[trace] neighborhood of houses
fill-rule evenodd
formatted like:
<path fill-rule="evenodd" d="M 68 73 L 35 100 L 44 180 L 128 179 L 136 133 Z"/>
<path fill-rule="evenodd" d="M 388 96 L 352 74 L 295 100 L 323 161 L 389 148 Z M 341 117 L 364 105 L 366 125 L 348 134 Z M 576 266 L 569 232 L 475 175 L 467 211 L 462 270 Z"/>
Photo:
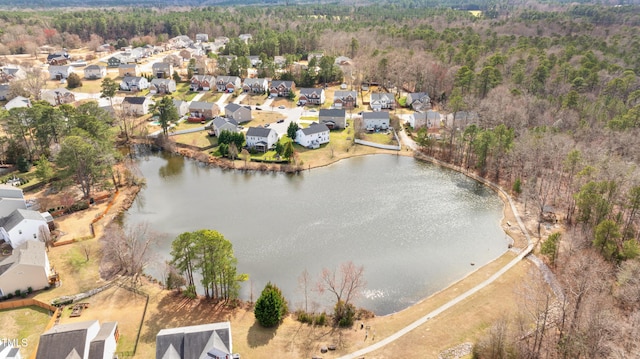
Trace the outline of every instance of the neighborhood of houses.
<path fill-rule="evenodd" d="M 47 58 L 49 79 L 63 84 L 68 77 L 82 67 L 84 80 L 99 81 L 111 74 L 117 74 L 122 98 L 118 105 L 123 113 L 135 116 L 149 115 L 158 96 L 174 94 L 177 90 L 174 73 L 190 60 L 196 59 L 188 85 L 189 91 L 203 93 L 210 91 L 241 96 L 265 96 L 265 102 L 279 98 L 297 99 L 297 106 L 312 107 L 313 119 L 297 130 L 294 142 L 309 149 L 317 149 L 331 141 L 331 131 L 346 129 L 349 125 L 348 120 L 359 121 L 359 127 L 372 133 L 391 129 L 390 112 L 399 106 L 397 96 L 382 89 L 370 91 L 371 84 L 363 83 L 358 92 L 343 84 L 329 95 L 324 87 L 296 88 L 296 82 L 255 77 L 213 76 L 206 54 L 220 50 L 230 39 L 221 36 L 210 42 L 207 34 L 197 34 L 194 41 L 185 35 L 170 39 L 167 45 L 123 49 L 104 57 L 96 64 L 73 61 L 67 51 L 52 52 Z M 47 248 L 54 219 L 49 213 L 31 210 L 20 188 L 0 184 L 0 296 L 18 295 L 58 285 L 59 279 L 47 256 Z M 261 107 L 223 101 L 213 102 L 201 101 L 198 96 L 190 101 L 173 99 L 179 116 L 189 122 L 208 123 L 209 133 L 217 137 L 224 131 L 244 133 L 247 148 L 260 152 L 270 151 L 286 132 L 267 125 L 244 128 L 242 124 L 250 122 L 255 111 L 263 111 Z M 83 358 L 114 358 L 119 336 L 117 323 L 92 321 L 56 325 L 42 334 L 36 355 L 36 359 Z M 230 322 L 162 329 L 156 336 L 156 358 L 240 358 L 233 353 Z M 402 118 L 414 129 L 424 128 L 435 133 L 442 127 L 455 125 L 455 121 L 472 122 L 478 118 L 471 112 L 444 115 L 432 108 L 430 96 L 424 92 L 406 92 L 406 106 L 413 112 L 406 112 Z M 26 77 L 25 70 L 17 66 L 0 67 L 0 101 L 5 101 L 5 109 L 31 107 L 31 99 L 19 96 L 9 98 L 11 81 Z M 63 87 L 42 90 L 40 98 L 54 106 L 76 103 L 79 94 Z M 17 348 L 0 343 L 0 358 L 21 358 Z M 161 56 L 169 51 L 168 55 L 144 68 L 142 59 Z M 341 56 L 336 59 L 336 66 L 350 65 L 351 59 Z M 114 52 L 110 45 L 103 45 L 97 51 Z M 249 56 L 254 67 L 261 60 L 256 56 Z M 284 58 L 276 55 L 274 62 L 283 66 Z M 243 41 L 251 41 L 251 34 L 242 34 Z M 101 105 L 107 109 L 113 105 L 102 100 Z M 366 99 L 362 96 L 363 89 L 370 93 Z M 301 118 L 287 118 L 299 124 Z M 309 56 L 321 57 L 322 53 Z"/>

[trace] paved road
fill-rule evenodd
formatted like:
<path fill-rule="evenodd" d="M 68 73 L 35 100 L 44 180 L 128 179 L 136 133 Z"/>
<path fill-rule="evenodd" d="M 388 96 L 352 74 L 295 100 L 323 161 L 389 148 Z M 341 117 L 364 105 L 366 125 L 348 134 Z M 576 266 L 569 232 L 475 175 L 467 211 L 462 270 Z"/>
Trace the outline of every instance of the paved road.
<path fill-rule="evenodd" d="M 528 246 L 515 258 L 502 268 L 487 279 L 466 292 L 446 303 L 440 307 L 422 317 L 388 337 L 385 338 L 374 344 L 350 354 L 341 357 L 338 359 L 353 359 L 360 358 L 367 354 L 379 349 L 391 343 L 425 323 L 431 319 L 464 300 L 481 290 L 496 280 L 532 252 L 534 245 L 529 234 L 524 225 L 516 208 L 514 203 L 509 195 L 494 183 L 481 179 L 474 175 L 469 175 L 477 180 L 481 180 L 494 188 L 503 194 L 507 198 L 516 219 L 520 228 L 527 238 Z"/>

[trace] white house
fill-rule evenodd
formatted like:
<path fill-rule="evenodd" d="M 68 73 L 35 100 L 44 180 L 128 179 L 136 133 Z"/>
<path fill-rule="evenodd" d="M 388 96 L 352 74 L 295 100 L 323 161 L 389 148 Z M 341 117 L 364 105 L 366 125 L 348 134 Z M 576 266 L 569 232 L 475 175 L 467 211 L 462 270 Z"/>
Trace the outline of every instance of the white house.
<path fill-rule="evenodd" d="M 395 106 L 395 100 L 392 94 L 386 93 L 372 93 L 370 96 L 370 106 L 373 111 L 380 111 L 383 109 L 393 109 Z"/>
<path fill-rule="evenodd" d="M 330 129 L 344 129 L 346 126 L 346 113 L 345 109 L 319 109 L 319 123 L 323 123 Z"/>
<path fill-rule="evenodd" d="M 124 97 L 122 104 L 122 111 L 127 114 L 141 116 L 147 114 L 151 105 L 152 100 L 146 97 Z"/>
<path fill-rule="evenodd" d="M 314 122 L 309 127 L 305 128 L 297 129 L 295 141 L 299 144 L 308 148 L 319 148 L 323 144 L 328 143 L 330 139 L 330 130 L 326 125 L 322 123 L 318 123 Z"/>
<path fill-rule="evenodd" d="M 94 65 L 89 65 L 91 66 L 87 66 L 84 70 L 84 78 L 87 79 L 100 79 L 106 76 L 107 72 L 106 66 Z"/>
<path fill-rule="evenodd" d="M 137 76 L 127 76 L 123 78 L 120 84 L 120 89 L 126 91 L 130 91 L 135 92 L 143 90 L 149 88 L 149 82 L 146 78 Z"/>
<path fill-rule="evenodd" d="M 26 241 L 39 240 L 43 241 L 43 236 L 49 235 L 49 228 L 46 220 L 39 212 L 25 209 L 16 209 L 8 216 L 0 219 L 0 239 L 4 239 L 12 248 L 16 248 Z"/>
<path fill-rule="evenodd" d="M 113 358 L 116 350 L 117 341 L 119 337 L 117 322 L 107 322 L 100 325 L 97 320 L 87 321 L 56 325 L 41 335 L 36 355 L 36 359 L 59 359 L 63 358 L 86 359 L 92 359 L 96 358 L 105 359 L 109 359 Z"/>
<path fill-rule="evenodd" d="M 41 99 L 48 102 L 53 106 L 57 106 L 63 104 L 69 104 L 75 102 L 75 94 L 65 88 L 58 88 L 56 89 L 43 91 L 41 94 Z"/>
<path fill-rule="evenodd" d="M 384 130 L 388 129 L 390 121 L 389 114 L 388 112 L 363 112 L 362 116 L 363 124 L 364 128 L 368 131 L 372 131 L 381 129 Z"/>
<path fill-rule="evenodd" d="M 31 107 L 31 103 L 30 99 L 27 98 L 22 96 L 18 96 L 7 102 L 4 106 L 6 110 L 10 110 L 13 108 L 21 108 L 25 107 L 29 108 Z"/>
<path fill-rule="evenodd" d="M 160 330 L 156 337 L 156 359 L 178 358 L 183 359 L 199 358 L 228 359 L 240 357 L 232 354 L 233 350 L 230 322 L 222 322 L 194 326 L 164 329 Z"/>
<path fill-rule="evenodd" d="M 52 80 L 56 80 L 67 79 L 70 74 L 73 73 L 73 67 L 67 65 L 61 66 L 50 65 L 48 69 L 50 75 L 50 79 Z"/>
<path fill-rule="evenodd" d="M 33 290 L 39 290 L 49 286 L 49 277 L 53 274 L 51 270 L 50 264 L 47 256 L 44 242 L 36 241 L 28 241 L 13 249 L 11 255 L 0 261 L 0 295 L 4 296 L 10 293 L 14 293 L 18 290 L 22 291 L 26 291 L 30 288 Z"/>
<path fill-rule="evenodd" d="M 439 128 L 442 122 L 442 118 L 439 112 L 433 110 L 429 110 L 425 112 L 416 112 L 412 114 L 409 118 L 408 122 L 414 129 L 425 128 Z"/>
<path fill-rule="evenodd" d="M 19 209 L 27 209 L 22 189 L 13 186 L 2 184 L 0 184 L 0 219 L 9 216 L 14 210 Z"/>
<path fill-rule="evenodd" d="M 173 99 L 173 103 L 177 111 L 179 116 L 181 117 L 189 114 L 189 102 L 176 99 Z"/>
<path fill-rule="evenodd" d="M 260 151 L 265 152 L 271 149 L 275 145 L 278 140 L 277 132 L 269 128 L 259 127 L 250 127 L 247 131 L 246 137 L 247 147 Z"/>

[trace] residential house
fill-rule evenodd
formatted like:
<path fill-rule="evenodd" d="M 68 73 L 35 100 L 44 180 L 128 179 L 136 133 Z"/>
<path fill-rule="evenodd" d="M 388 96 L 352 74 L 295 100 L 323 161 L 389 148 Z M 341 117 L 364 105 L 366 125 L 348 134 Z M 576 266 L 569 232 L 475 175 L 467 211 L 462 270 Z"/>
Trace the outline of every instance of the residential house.
<path fill-rule="evenodd" d="M 478 113 L 473 112 L 460 111 L 448 114 L 445 118 L 445 123 L 448 128 L 454 127 L 463 129 L 471 124 L 478 123 L 479 119 Z"/>
<path fill-rule="evenodd" d="M 325 93 L 324 89 L 320 88 L 301 88 L 298 103 L 300 105 L 320 105 L 324 104 L 325 100 Z"/>
<path fill-rule="evenodd" d="M 358 106 L 357 99 L 357 91 L 335 91 L 333 101 L 333 107 L 339 109 L 353 109 Z"/>
<path fill-rule="evenodd" d="M 261 64 L 263 62 L 260 60 L 260 56 L 248 56 L 248 60 L 250 61 L 251 67 L 255 67 L 254 68 Z"/>
<path fill-rule="evenodd" d="M 247 130 L 246 137 L 247 147 L 258 151 L 265 152 L 271 149 L 275 145 L 278 140 L 278 135 L 273 129 L 261 127 L 251 127 Z"/>
<path fill-rule="evenodd" d="M 424 92 L 418 93 L 409 93 L 406 98 L 406 105 L 414 110 L 414 111 L 423 112 L 431 109 L 431 102 L 430 98 L 428 94 Z"/>
<path fill-rule="evenodd" d="M 325 124 L 330 130 L 337 129 L 344 129 L 346 126 L 346 109 L 319 109 L 319 123 Z"/>
<path fill-rule="evenodd" d="M 250 34 L 240 34 L 239 37 L 243 42 L 248 43 L 251 39 L 252 41 L 252 35 Z"/>
<path fill-rule="evenodd" d="M 210 59 L 206 56 L 196 56 L 195 58 L 195 62 L 194 64 L 189 66 L 192 70 L 194 74 L 199 75 L 203 75 L 207 74 L 208 70 L 208 66 L 210 62 Z"/>
<path fill-rule="evenodd" d="M 152 103 L 152 100 L 149 98 L 140 96 L 138 97 L 128 96 L 123 99 L 122 106 L 122 110 L 125 114 L 141 116 L 147 114 Z"/>
<path fill-rule="evenodd" d="M 20 67 L 10 66 L 5 66 L 0 69 L 0 83 L 4 83 L 19 79 L 17 80 L 26 78 L 26 71 Z"/>
<path fill-rule="evenodd" d="M 102 44 L 96 48 L 96 52 L 110 52 L 114 51 L 114 47 L 109 44 Z"/>
<path fill-rule="evenodd" d="M 286 62 L 286 58 L 283 56 L 274 56 L 274 65 L 278 68 L 282 68 L 285 66 Z"/>
<path fill-rule="evenodd" d="M 189 114 L 189 102 L 176 99 L 173 99 L 173 103 L 177 111 L 179 116 L 181 117 L 186 115 Z"/>
<path fill-rule="evenodd" d="M 124 57 L 118 54 L 111 57 L 107 60 L 107 66 L 110 68 L 118 68 L 120 65 L 129 63 L 128 59 L 126 60 L 125 61 Z"/>
<path fill-rule="evenodd" d="M 33 290 L 41 290 L 49 285 L 51 276 L 53 275 L 46 252 L 45 243 L 40 241 L 32 240 L 23 243 L 13 249 L 11 255 L 4 257 L 0 262 L 0 296 L 4 296 L 17 290 L 26 291 L 30 288 Z"/>
<path fill-rule="evenodd" d="M 136 63 L 139 59 L 150 57 L 152 53 L 152 50 L 148 48 L 142 47 L 139 47 L 135 48 L 125 52 L 124 55 L 129 57 L 133 59 Z"/>
<path fill-rule="evenodd" d="M 415 129 L 425 128 L 430 129 L 435 128 L 439 128 L 443 119 L 438 111 L 429 110 L 425 112 L 416 112 L 412 114 L 408 121 L 411 126 Z"/>
<path fill-rule="evenodd" d="M 54 65 L 58 66 L 65 65 L 69 62 L 70 58 L 70 57 L 67 51 L 63 50 L 64 51 L 59 51 L 52 53 L 47 56 L 47 60 L 46 60 L 49 65 Z"/>
<path fill-rule="evenodd" d="M 31 240 L 44 241 L 44 236 L 49 235 L 49 231 L 47 221 L 39 212 L 31 210 L 17 208 L 7 216 L 0 219 L 0 238 L 10 245 L 15 249 L 23 243 Z"/>
<path fill-rule="evenodd" d="M 101 325 L 97 320 L 87 321 L 56 325 L 41 335 L 35 359 L 59 359 L 63 358 L 68 359 L 109 359 L 114 358 L 119 334 L 117 322 L 106 322 Z"/>
<path fill-rule="evenodd" d="M 395 109 L 395 99 L 393 95 L 388 93 L 372 93 L 370 97 L 370 106 L 373 111 L 380 111 L 384 109 Z"/>
<path fill-rule="evenodd" d="M 168 94 L 172 93 L 176 91 L 176 85 L 175 80 L 171 79 L 161 78 L 154 78 L 150 83 L 149 87 L 150 91 L 150 94 Z"/>
<path fill-rule="evenodd" d="M 8 84 L 0 84 L 0 101 L 6 101 L 10 91 L 10 88 Z"/>
<path fill-rule="evenodd" d="M 120 89 L 124 91 L 130 91 L 135 92 L 143 90 L 149 88 L 149 83 L 147 79 L 143 77 L 137 76 L 127 76 L 122 79 L 120 85 Z"/>
<path fill-rule="evenodd" d="M 240 123 L 251 121 L 252 117 L 251 109 L 241 105 L 233 103 L 230 103 L 225 106 L 225 117 L 231 118 Z"/>
<path fill-rule="evenodd" d="M 43 91 L 41 95 L 41 99 L 46 101 L 53 106 L 57 106 L 63 104 L 69 104 L 75 102 L 75 95 L 70 91 L 64 88 L 58 88 L 56 89 Z"/>
<path fill-rule="evenodd" d="M 20 354 L 19 345 L 22 343 L 17 342 L 12 344 L 9 339 L 4 341 L 0 341 L 0 359 L 22 359 Z M 17 341 L 19 339 L 10 339 Z"/>
<path fill-rule="evenodd" d="M 9 216 L 14 210 L 19 209 L 27 209 L 25 200 L 22 189 L 9 185 L 4 184 L 0 184 L 0 219 Z"/>
<path fill-rule="evenodd" d="M 189 106 L 189 122 L 197 122 L 202 120 L 211 119 L 219 114 L 219 110 L 218 106 L 214 103 L 210 102 L 196 101 L 192 101 Z"/>
<path fill-rule="evenodd" d="M 205 33 L 195 34 L 195 41 L 198 42 L 207 42 L 209 41 L 209 37 L 208 34 Z"/>
<path fill-rule="evenodd" d="M 167 56 L 163 58 L 163 62 L 171 64 L 174 68 L 180 68 L 182 65 L 183 61 L 182 57 L 179 56 L 174 54 L 170 54 L 172 55 L 167 55 Z"/>
<path fill-rule="evenodd" d="M 6 110 L 10 110 L 13 108 L 20 108 L 25 107 L 30 108 L 31 104 L 30 99 L 26 98 L 22 96 L 18 96 L 8 101 L 4 106 Z"/>
<path fill-rule="evenodd" d="M 295 90 L 295 83 L 292 81 L 287 81 L 277 80 L 271 82 L 270 89 L 270 94 L 275 96 L 282 97 L 288 97 L 291 92 Z"/>
<path fill-rule="evenodd" d="M 268 80 L 265 78 L 245 78 L 242 86 L 243 92 L 253 94 L 265 94 L 268 89 Z"/>
<path fill-rule="evenodd" d="M 385 130 L 389 128 L 390 124 L 389 112 L 363 112 L 362 117 L 363 124 L 364 128 L 368 131 L 381 130 Z"/>
<path fill-rule="evenodd" d="M 242 83 L 240 78 L 236 76 L 218 76 L 216 79 L 216 87 L 218 92 L 222 92 L 233 93 L 236 89 L 241 88 Z"/>
<path fill-rule="evenodd" d="M 180 49 L 179 55 L 182 59 L 184 61 L 189 61 L 191 58 L 197 56 L 195 55 L 200 55 L 200 53 L 194 49 L 190 48 L 186 48 L 181 50 Z"/>
<path fill-rule="evenodd" d="M 173 67 L 171 63 L 161 62 L 157 62 L 152 65 L 152 71 L 154 76 L 159 79 L 167 78 L 171 78 L 173 71 Z"/>
<path fill-rule="evenodd" d="M 314 149 L 318 148 L 323 144 L 328 143 L 330 139 L 330 130 L 325 124 L 313 122 L 309 127 L 305 128 L 301 128 L 296 132 L 296 136 L 295 141 L 299 144 L 305 147 Z"/>
<path fill-rule="evenodd" d="M 50 75 L 50 79 L 53 80 L 58 80 L 67 79 L 70 74 L 73 73 L 73 67 L 69 66 L 58 66 L 50 65 L 48 69 Z"/>
<path fill-rule="evenodd" d="M 107 70 L 105 66 L 95 65 L 89 65 L 91 66 L 87 66 L 84 70 L 84 78 L 87 79 L 100 79 L 106 76 L 107 72 Z"/>
<path fill-rule="evenodd" d="M 217 138 L 222 131 L 238 132 L 238 123 L 234 119 L 225 117 L 217 117 L 212 121 L 211 128 Z"/>
<path fill-rule="evenodd" d="M 173 38 L 169 39 L 169 44 L 172 48 L 177 49 L 185 48 L 191 45 L 193 42 L 188 36 L 184 35 L 180 35 Z"/>
<path fill-rule="evenodd" d="M 190 85 L 190 91 L 208 91 L 212 89 L 215 85 L 216 79 L 214 76 L 206 75 L 195 75 L 191 78 Z"/>
<path fill-rule="evenodd" d="M 156 337 L 156 359 L 199 359 L 203 358 L 220 359 L 227 359 L 238 358 L 241 356 L 232 354 L 233 350 L 230 322 L 215 323 L 175 328 L 163 329 L 159 331 Z"/>
<path fill-rule="evenodd" d="M 119 77 L 136 77 L 140 75 L 140 71 L 138 65 L 134 64 L 122 64 L 118 66 Z"/>

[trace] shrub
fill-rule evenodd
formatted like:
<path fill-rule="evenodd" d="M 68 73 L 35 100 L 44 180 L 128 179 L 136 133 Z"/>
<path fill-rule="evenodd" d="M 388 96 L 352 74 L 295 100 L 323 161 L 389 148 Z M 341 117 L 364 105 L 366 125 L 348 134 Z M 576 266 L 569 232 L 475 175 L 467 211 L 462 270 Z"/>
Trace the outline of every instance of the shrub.
<path fill-rule="evenodd" d="M 30 294 L 33 292 L 33 288 L 30 286 L 29 288 L 28 286 L 27 293 Z"/>
<path fill-rule="evenodd" d="M 263 290 L 255 305 L 254 312 L 256 318 L 260 325 L 264 327 L 273 327 L 282 322 L 288 311 L 286 299 L 284 297 L 280 289 L 269 281 Z"/>
<path fill-rule="evenodd" d="M 346 304 L 342 301 L 339 301 L 335 307 L 335 316 L 334 318 L 338 326 L 343 328 L 352 326 L 354 321 L 355 313 L 355 308 L 351 303 Z"/>
<path fill-rule="evenodd" d="M 195 286 L 191 285 L 189 287 L 188 285 L 184 292 L 185 297 L 189 298 L 190 299 L 195 299 L 197 296 L 196 290 Z"/>
<path fill-rule="evenodd" d="M 18 289 L 16 290 L 15 291 L 15 296 L 19 296 L 21 295 L 21 291 L 22 290 Z"/>
<path fill-rule="evenodd" d="M 14 298 L 13 297 L 13 293 L 8 293 L 6 297 L 8 299 Z"/>
<path fill-rule="evenodd" d="M 70 90 L 71 89 L 83 86 L 82 85 L 82 83 L 81 79 L 78 74 L 74 73 L 72 73 L 68 76 L 67 81 L 67 86 Z"/>
<path fill-rule="evenodd" d="M 22 298 L 25 298 L 29 295 L 25 292 L 22 292 L 21 295 Z"/>

